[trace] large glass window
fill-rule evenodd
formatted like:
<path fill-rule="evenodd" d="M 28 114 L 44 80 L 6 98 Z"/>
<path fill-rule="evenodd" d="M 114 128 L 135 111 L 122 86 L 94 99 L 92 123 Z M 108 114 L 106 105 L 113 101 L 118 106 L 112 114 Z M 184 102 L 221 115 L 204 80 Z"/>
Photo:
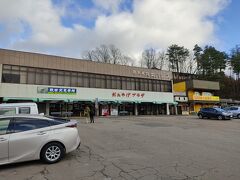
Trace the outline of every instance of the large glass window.
<path fill-rule="evenodd" d="M 50 78 L 49 74 L 50 76 L 49 70 L 45 69 L 41 72 L 43 73 L 42 76 L 43 76 L 42 83 L 44 85 L 50 85 Z"/>
<path fill-rule="evenodd" d="M 108 89 L 112 89 L 112 81 L 111 76 L 106 76 L 106 88 Z"/>
<path fill-rule="evenodd" d="M 57 85 L 60 86 L 64 86 L 64 77 L 65 79 L 64 75 L 64 71 L 58 71 L 57 74 Z"/>
<path fill-rule="evenodd" d="M 27 83 L 28 84 L 35 84 L 36 80 L 36 74 L 35 70 L 37 69 L 34 68 L 28 68 Z"/>
<path fill-rule="evenodd" d="M 55 85 L 56 87 L 57 83 L 57 78 L 58 80 L 57 71 L 55 70 L 51 70 L 50 77 L 50 85 L 54 85 L 53 86 Z"/>
<path fill-rule="evenodd" d="M 96 88 L 105 88 L 105 76 L 103 75 L 96 75 Z"/>
<path fill-rule="evenodd" d="M 127 78 L 123 77 L 121 79 L 121 89 L 124 89 L 125 91 L 127 84 L 126 79 Z"/>
<path fill-rule="evenodd" d="M 19 67 L 17 66 L 3 66 L 2 82 L 7 83 L 20 83 L 20 74 Z"/>
<path fill-rule="evenodd" d="M 36 82 L 33 84 L 41 84 L 39 85 L 43 84 L 43 72 L 42 71 L 44 70 L 40 69 L 36 69 Z"/>
<path fill-rule="evenodd" d="M 25 67 L 21 67 L 20 70 L 20 83 L 22 84 L 26 84 L 27 82 L 27 68 Z"/>
<path fill-rule="evenodd" d="M 71 75 L 70 77 L 71 73 L 69 72 L 65 72 L 64 75 L 64 86 L 71 86 Z"/>
<path fill-rule="evenodd" d="M 127 90 L 131 90 L 132 89 L 131 78 L 126 78 L 126 88 Z"/>
<path fill-rule="evenodd" d="M 78 78 L 77 73 L 73 72 L 72 74 L 71 72 L 71 86 L 76 87 L 78 86 Z"/>
<path fill-rule="evenodd" d="M 82 78 L 83 76 L 83 86 L 81 87 L 90 87 L 89 82 L 89 75 L 87 74 L 83 74 Z"/>
<path fill-rule="evenodd" d="M 43 85 L 60 86 L 84 87 L 114 89 L 133 90 L 165 92 L 172 92 L 172 85 L 171 81 L 166 81 L 146 79 L 122 77 L 106 75 L 95 74 L 65 71 L 59 70 L 42 69 L 38 68 L 3 65 L 2 82 L 7 83 L 35 84 Z"/>
<path fill-rule="evenodd" d="M 90 88 L 95 88 L 96 86 L 96 75 L 92 74 L 88 77 L 90 77 Z"/>
<path fill-rule="evenodd" d="M 83 74 L 82 73 L 78 73 L 78 85 L 76 86 L 80 87 L 84 87 L 83 76 Z"/>

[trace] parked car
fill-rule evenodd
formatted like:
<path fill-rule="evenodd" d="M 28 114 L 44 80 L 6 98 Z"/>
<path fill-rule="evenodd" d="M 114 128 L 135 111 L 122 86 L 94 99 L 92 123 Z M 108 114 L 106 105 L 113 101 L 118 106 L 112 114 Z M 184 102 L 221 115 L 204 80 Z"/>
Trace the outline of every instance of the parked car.
<path fill-rule="evenodd" d="M 59 161 L 63 158 L 65 154 L 73 151 L 77 149 L 80 145 L 80 138 L 78 132 L 77 126 L 77 122 L 58 118 L 54 118 L 42 116 L 30 115 L 18 115 L 14 116 L 0 116 L 0 165 L 4 164 L 34 160 L 40 159 L 47 163 L 55 163 Z"/>
<path fill-rule="evenodd" d="M 7 115 L 24 114 L 37 114 L 35 115 L 39 114 L 38 108 L 36 103 L 7 103 L 3 104 L 0 104 L 0 115 Z"/>
<path fill-rule="evenodd" d="M 231 113 L 234 115 L 232 116 L 240 119 L 240 107 L 236 106 L 230 106 L 232 107 L 227 107 L 223 109 L 226 110 L 226 111 Z"/>
<path fill-rule="evenodd" d="M 198 113 L 198 117 L 201 119 L 206 118 L 204 117 L 209 118 L 215 118 L 220 120 L 225 119 L 231 119 L 232 117 L 232 113 L 226 111 L 220 108 L 201 108 L 199 112 Z"/>

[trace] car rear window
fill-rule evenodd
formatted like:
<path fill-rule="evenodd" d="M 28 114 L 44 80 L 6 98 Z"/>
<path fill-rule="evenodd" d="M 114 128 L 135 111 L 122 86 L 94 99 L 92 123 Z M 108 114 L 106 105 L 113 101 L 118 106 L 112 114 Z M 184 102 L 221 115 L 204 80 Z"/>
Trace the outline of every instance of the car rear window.
<path fill-rule="evenodd" d="M 56 117 L 48 117 L 52 120 L 50 121 L 51 125 L 57 125 L 66 123 L 70 121 L 70 120 L 62 118 Z"/>
<path fill-rule="evenodd" d="M 15 133 L 20 132 L 32 130 L 37 129 L 44 128 L 50 126 L 49 121 L 44 119 L 28 118 L 24 118 L 20 117 L 22 118 L 15 118 L 13 130 Z"/>
<path fill-rule="evenodd" d="M 19 114 L 30 114 L 30 107 L 20 107 L 19 110 Z"/>

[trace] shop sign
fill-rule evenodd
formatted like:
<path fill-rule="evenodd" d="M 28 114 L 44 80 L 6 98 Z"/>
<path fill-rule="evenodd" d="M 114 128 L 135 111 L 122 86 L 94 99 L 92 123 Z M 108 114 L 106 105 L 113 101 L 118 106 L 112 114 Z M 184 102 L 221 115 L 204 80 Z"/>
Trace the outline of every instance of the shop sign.
<path fill-rule="evenodd" d="M 170 80 L 170 78 L 168 74 L 154 73 L 151 72 L 151 73 L 147 71 L 135 70 L 132 71 L 134 75 L 136 75 L 148 78 L 159 79 L 166 79 Z"/>
<path fill-rule="evenodd" d="M 219 96 L 199 96 L 193 95 L 193 100 L 206 101 L 219 101 L 220 100 Z"/>
<path fill-rule="evenodd" d="M 76 95 L 77 91 L 77 89 L 73 88 L 64 88 L 48 87 L 38 87 L 37 92 L 43 94 L 56 94 L 71 95 Z"/>
<path fill-rule="evenodd" d="M 145 95 L 145 93 L 138 93 L 132 92 L 134 93 L 126 92 L 120 92 L 122 93 L 118 92 L 120 93 L 116 92 L 113 92 L 112 95 L 112 97 L 124 97 L 125 99 L 125 97 L 129 98 L 133 97 L 132 98 L 136 97 L 139 98 L 143 98 Z"/>

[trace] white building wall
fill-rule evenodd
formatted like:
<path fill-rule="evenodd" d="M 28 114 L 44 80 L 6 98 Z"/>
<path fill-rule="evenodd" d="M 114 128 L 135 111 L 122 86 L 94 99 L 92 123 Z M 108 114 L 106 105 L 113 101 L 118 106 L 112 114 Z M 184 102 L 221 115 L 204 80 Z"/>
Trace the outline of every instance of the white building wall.
<path fill-rule="evenodd" d="M 116 101 L 122 101 L 153 102 L 172 103 L 174 102 L 173 93 L 163 92 L 154 92 L 142 91 L 124 90 L 104 89 L 92 88 L 88 88 L 70 87 L 68 88 L 73 88 L 77 89 L 76 94 L 48 94 L 38 93 L 38 89 L 51 87 L 66 88 L 68 87 L 51 86 L 31 85 L 22 84 L 0 83 L 0 97 L 9 98 L 34 98 L 53 99 L 60 100 L 58 99 L 75 100 L 90 100 L 94 101 L 98 98 L 98 101 L 105 101 L 109 100 Z M 119 97 L 117 96 L 122 95 Z"/>

